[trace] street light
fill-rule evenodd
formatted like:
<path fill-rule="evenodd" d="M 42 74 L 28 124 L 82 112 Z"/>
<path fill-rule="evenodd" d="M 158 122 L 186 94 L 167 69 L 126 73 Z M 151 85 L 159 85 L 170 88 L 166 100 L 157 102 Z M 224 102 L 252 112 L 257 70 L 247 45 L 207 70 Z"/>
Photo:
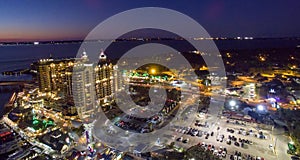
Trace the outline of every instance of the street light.
<path fill-rule="evenodd" d="M 262 105 L 258 105 L 257 108 L 259 111 L 263 111 L 264 110 L 264 106 Z"/>
<path fill-rule="evenodd" d="M 231 100 L 229 103 L 230 106 L 232 107 L 236 106 L 236 101 L 235 100 Z"/>

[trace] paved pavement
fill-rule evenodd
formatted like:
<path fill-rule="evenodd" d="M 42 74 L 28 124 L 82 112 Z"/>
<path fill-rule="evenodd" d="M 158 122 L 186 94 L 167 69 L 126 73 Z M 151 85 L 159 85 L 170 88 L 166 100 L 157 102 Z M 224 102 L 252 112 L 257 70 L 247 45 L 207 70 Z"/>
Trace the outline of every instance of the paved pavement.
<path fill-rule="evenodd" d="M 287 160 L 291 157 L 286 153 L 287 147 L 287 143 L 289 140 L 289 138 L 283 135 L 283 130 L 278 129 L 274 129 L 273 132 L 269 130 L 261 130 L 267 138 L 265 139 L 260 139 L 254 136 L 256 134 L 258 134 L 257 125 L 256 123 L 243 122 L 247 124 L 245 126 L 232 123 L 227 123 L 227 118 L 221 118 L 221 116 L 218 116 L 221 110 L 222 102 L 216 101 L 212 101 L 206 118 L 201 119 L 197 118 L 203 125 L 206 121 L 209 126 L 208 128 L 195 126 L 194 124 L 190 127 L 204 131 L 209 132 L 214 131 L 214 136 L 211 136 L 207 139 L 204 138 L 205 136 L 200 137 L 187 135 L 180 133 L 176 133 L 174 129 L 170 130 L 166 134 L 173 138 L 168 143 L 175 141 L 176 146 L 186 148 L 188 148 L 193 145 L 204 142 L 208 144 L 210 143 L 216 146 L 216 148 L 222 146 L 227 148 L 229 154 L 234 154 L 235 151 L 238 151 L 242 153 L 242 155 L 249 155 L 263 157 L 268 160 L 278 159 L 279 160 Z M 239 138 L 251 140 L 254 144 L 245 144 L 245 148 L 235 146 L 232 142 L 231 146 L 225 143 L 229 135 L 233 135 L 239 139 Z M 241 129 L 246 130 L 246 131 L 253 130 L 254 135 L 250 136 L 251 135 L 245 136 L 236 132 Z M 189 143 L 184 143 L 176 141 L 177 138 L 182 136 L 184 140 L 185 139 L 190 139 Z M 221 134 L 224 134 L 225 137 L 223 142 L 216 141 L 216 137 Z M 226 131 L 228 127 L 235 130 L 233 134 Z M 197 113 L 193 113 L 189 116 L 197 116 Z M 275 149 L 269 146 L 271 143 L 274 148 L 275 145 Z M 180 123 L 182 123 L 184 127 L 184 121 Z M 221 128 L 217 130 L 218 126 Z M 226 157 L 229 159 L 229 156 Z"/>

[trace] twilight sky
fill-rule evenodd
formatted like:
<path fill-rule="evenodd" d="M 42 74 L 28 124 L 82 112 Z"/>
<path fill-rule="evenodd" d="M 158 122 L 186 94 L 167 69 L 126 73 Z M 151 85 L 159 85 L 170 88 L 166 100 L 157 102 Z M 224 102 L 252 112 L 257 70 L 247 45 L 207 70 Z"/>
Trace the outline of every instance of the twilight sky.
<path fill-rule="evenodd" d="M 105 0 L 80 0 L 47 0 L 43 1 L 37 0 L 20 0 L 18 1 L 0 0 L 0 41 L 44 40 L 82 39 L 98 24 L 107 18 L 122 11 L 139 7 L 162 7 L 176 10 L 185 14 L 199 22 L 209 33 L 213 37 L 221 36 L 226 37 L 244 36 L 263 37 L 291 37 L 300 36 L 300 1 L 294 0 L 251 0 L 247 1 L 235 0 L 228 1 L 222 0 L 155 0 Z"/>

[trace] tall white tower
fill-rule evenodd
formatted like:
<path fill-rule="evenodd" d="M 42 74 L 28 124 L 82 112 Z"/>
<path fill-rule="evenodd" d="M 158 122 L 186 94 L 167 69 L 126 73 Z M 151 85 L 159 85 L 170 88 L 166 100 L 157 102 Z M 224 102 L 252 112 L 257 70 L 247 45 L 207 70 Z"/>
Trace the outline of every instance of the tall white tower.
<path fill-rule="evenodd" d="M 88 57 L 85 51 L 84 51 L 82 56 L 80 60 L 75 64 L 73 69 L 72 86 L 74 102 L 77 108 L 78 113 L 79 117 L 83 119 L 85 121 L 89 121 L 89 118 L 95 113 L 96 103 L 95 85 L 94 80 L 94 68 L 93 64 L 88 62 Z"/>

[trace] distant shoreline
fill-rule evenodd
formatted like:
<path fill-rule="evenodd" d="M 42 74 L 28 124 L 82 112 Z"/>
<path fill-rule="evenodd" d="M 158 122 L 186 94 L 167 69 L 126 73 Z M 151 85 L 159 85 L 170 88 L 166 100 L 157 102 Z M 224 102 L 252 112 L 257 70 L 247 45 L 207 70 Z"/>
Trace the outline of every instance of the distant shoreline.
<path fill-rule="evenodd" d="M 87 40 L 60 40 L 46 41 L 48 40 L 36 41 L 31 40 L 25 41 L 8 41 L 0 40 L 0 46 L 6 46 L 25 45 L 40 45 L 47 44 L 45 45 L 56 44 L 63 44 L 82 43 L 83 41 L 88 42 L 92 42 L 111 41 L 153 41 L 176 40 L 180 41 L 181 40 L 185 40 L 182 38 L 178 38 L 180 37 L 174 38 L 159 37 L 153 38 L 142 38 L 134 37 L 132 38 L 122 38 L 114 40 L 112 39 L 107 39 Z M 207 37 L 209 38 L 203 37 L 195 37 L 193 38 L 187 38 L 185 39 L 200 40 L 212 40 L 217 41 L 236 40 L 284 40 L 300 40 L 300 37 Z"/>

